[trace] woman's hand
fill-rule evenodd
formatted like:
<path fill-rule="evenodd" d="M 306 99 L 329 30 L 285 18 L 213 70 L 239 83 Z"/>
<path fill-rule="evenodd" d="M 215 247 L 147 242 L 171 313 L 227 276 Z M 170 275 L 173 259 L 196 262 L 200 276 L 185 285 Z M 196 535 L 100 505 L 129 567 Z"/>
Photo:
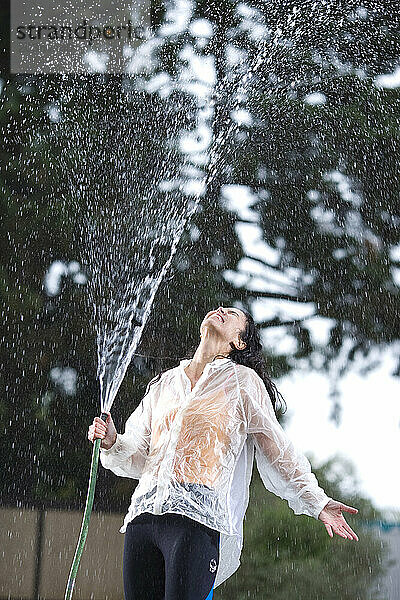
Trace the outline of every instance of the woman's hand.
<path fill-rule="evenodd" d="M 95 417 L 92 425 L 90 425 L 88 432 L 88 439 L 93 442 L 95 439 L 100 438 L 102 441 L 99 447 L 106 449 L 110 449 L 114 444 L 116 440 L 117 433 L 110 413 L 107 413 L 108 415 L 105 423 L 100 417 Z"/>
<path fill-rule="evenodd" d="M 347 539 L 354 539 L 358 541 L 358 537 L 345 520 L 341 512 L 344 511 L 354 514 L 358 513 L 358 509 L 346 505 L 335 500 L 330 500 L 320 513 L 318 517 L 324 524 L 330 537 L 333 537 L 333 532 Z"/>

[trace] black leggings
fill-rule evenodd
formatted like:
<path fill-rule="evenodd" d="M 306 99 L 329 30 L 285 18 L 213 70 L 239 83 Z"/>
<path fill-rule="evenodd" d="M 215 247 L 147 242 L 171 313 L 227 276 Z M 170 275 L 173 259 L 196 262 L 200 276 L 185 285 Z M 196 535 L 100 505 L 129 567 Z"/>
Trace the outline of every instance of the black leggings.
<path fill-rule="evenodd" d="M 143 513 L 132 520 L 128 525 L 125 533 L 123 563 L 124 598 L 129 600 L 211 600 L 219 557 L 219 532 L 182 515 L 169 513 L 158 515 Z"/>

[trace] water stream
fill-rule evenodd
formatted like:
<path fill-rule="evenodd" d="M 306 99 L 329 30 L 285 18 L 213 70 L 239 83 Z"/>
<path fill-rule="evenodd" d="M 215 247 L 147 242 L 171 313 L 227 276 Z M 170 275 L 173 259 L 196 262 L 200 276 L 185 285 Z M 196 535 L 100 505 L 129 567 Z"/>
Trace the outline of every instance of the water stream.
<path fill-rule="evenodd" d="M 60 167 L 71 173 L 71 185 L 61 201 L 75 241 L 76 254 L 88 276 L 87 293 L 97 340 L 97 373 L 100 384 L 101 412 L 110 410 L 127 369 L 139 343 L 157 291 L 170 266 L 182 235 L 217 173 L 240 151 L 240 136 L 235 135 L 241 125 L 247 97 L 254 76 L 271 64 L 278 54 L 280 33 L 278 28 L 266 39 L 261 35 L 253 41 L 257 49 L 253 59 L 229 68 L 224 77 L 216 77 L 215 64 L 208 66 L 210 74 L 200 74 L 201 93 L 187 93 L 193 82 L 183 68 L 177 75 L 169 90 L 158 94 L 147 90 L 144 79 L 140 77 L 109 78 L 97 75 L 90 79 L 68 76 L 62 83 L 61 106 L 56 107 L 56 113 L 49 137 L 58 150 Z M 216 111 L 223 106 L 223 115 L 215 129 L 214 122 Z M 274 58 L 271 53 L 271 42 L 274 49 Z"/>
<path fill-rule="evenodd" d="M 137 199 L 128 194 L 113 205 L 106 215 L 102 214 L 102 202 L 89 202 L 91 209 L 85 215 L 86 247 L 87 253 L 85 262 L 91 273 L 88 289 L 93 310 L 97 337 L 98 373 L 102 412 L 110 410 L 124 376 L 137 347 L 149 316 L 156 293 L 170 266 L 183 232 L 197 209 L 203 195 L 217 173 L 223 156 L 227 158 L 227 147 L 238 124 L 230 119 L 227 125 L 212 135 L 207 148 L 207 162 L 204 169 L 199 169 L 193 163 L 190 151 L 179 157 L 181 183 L 169 191 L 167 183 L 161 203 L 156 191 L 157 177 L 142 199 L 139 209 Z M 196 127 L 208 125 L 212 127 L 213 112 L 208 109 L 223 96 L 228 97 L 233 111 L 238 108 L 246 84 L 257 65 L 253 65 L 234 85 L 227 88 L 228 81 L 219 82 L 218 90 L 210 88 L 206 106 L 202 103 L 196 107 Z M 174 121 L 172 129 L 176 147 L 187 133 L 183 131 L 179 121 Z M 158 164 L 161 172 L 165 171 L 171 155 Z M 106 227 L 101 227 L 102 217 L 106 219 Z M 131 189 L 135 189 L 135 182 L 131 181 Z"/>

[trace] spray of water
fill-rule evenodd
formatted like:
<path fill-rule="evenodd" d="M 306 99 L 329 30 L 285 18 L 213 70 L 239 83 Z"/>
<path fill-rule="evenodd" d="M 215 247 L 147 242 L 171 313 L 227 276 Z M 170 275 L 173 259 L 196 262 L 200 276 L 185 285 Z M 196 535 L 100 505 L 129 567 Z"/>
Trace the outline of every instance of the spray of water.
<path fill-rule="evenodd" d="M 168 89 L 153 93 L 149 90 L 153 73 L 143 76 L 112 78 L 94 75 L 89 85 L 85 77 L 67 77 L 62 82 L 62 94 L 58 93 L 57 113 L 50 130 L 54 154 L 59 155 L 59 164 L 71 174 L 71 186 L 62 199 L 66 222 L 70 216 L 71 234 L 75 241 L 74 252 L 88 276 L 87 297 L 97 337 L 97 369 L 102 413 L 110 410 L 148 319 L 156 293 L 171 264 L 183 232 L 197 209 L 204 193 L 217 174 L 239 150 L 240 138 L 236 135 L 245 117 L 241 108 L 246 102 L 253 78 L 272 61 L 271 44 L 279 48 L 280 30 L 276 30 L 269 35 L 261 15 L 251 14 L 253 29 L 256 22 L 261 34 L 253 40 L 256 50 L 244 65 L 240 62 L 216 77 L 218 52 L 209 66 L 210 76 L 200 75 L 200 84 L 183 68 L 174 80 L 168 79 Z M 199 131 L 210 131 L 200 145 L 193 142 Z M 201 86 L 201 94 L 190 93 L 189 88 L 195 89 Z M 199 58 L 188 52 L 186 62 Z M 247 13 L 239 16 L 244 23 L 250 19 Z M 218 128 L 213 126 L 218 111 Z"/>
<path fill-rule="evenodd" d="M 182 147 L 187 131 L 182 128 L 188 105 L 182 84 L 178 81 L 176 87 L 182 94 L 179 105 L 167 100 L 150 98 L 148 94 L 134 91 L 124 83 L 118 89 L 99 77 L 97 88 L 87 89 L 81 89 L 77 98 L 77 86 L 65 90 L 65 111 L 55 134 L 63 161 L 68 161 L 73 175 L 69 196 L 64 200 L 66 212 L 74 216 L 77 252 L 88 277 L 88 299 L 96 332 L 101 407 L 102 413 L 110 410 L 148 319 L 156 293 L 171 264 L 183 232 L 197 209 L 203 194 L 218 172 L 221 161 L 225 160 L 230 137 L 239 124 L 229 119 L 223 127 L 211 135 L 207 147 L 207 161 L 204 169 L 199 169 L 194 158 L 196 153 Z M 209 85 L 206 106 L 213 107 L 224 97 L 233 110 L 238 109 L 247 80 L 258 66 L 253 64 L 233 82 L 219 81 L 218 86 Z M 204 97 L 194 107 L 191 125 L 193 131 L 212 122 L 214 111 L 204 110 Z M 168 136 L 157 136 L 162 120 Z M 145 162 L 142 157 L 150 153 L 154 160 Z"/>

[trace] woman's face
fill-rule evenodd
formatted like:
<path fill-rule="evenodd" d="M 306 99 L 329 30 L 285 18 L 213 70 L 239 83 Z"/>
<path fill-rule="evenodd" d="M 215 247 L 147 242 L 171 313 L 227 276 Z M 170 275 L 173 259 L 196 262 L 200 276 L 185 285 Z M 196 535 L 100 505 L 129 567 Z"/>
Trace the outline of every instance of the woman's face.
<path fill-rule="evenodd" d="M 238 348 L 240 345 L 240 333 L 244 331 L 246 326 L 246 316 L 242 310 L 233 307 L 225 308 L 220 306 L 218 309 L 210 311 L 203 319 L 200 329 L 200 334 L 203 336 L 207 329 L 211 333 L 216 333 L 228 343 L 233 342 Z"/>

